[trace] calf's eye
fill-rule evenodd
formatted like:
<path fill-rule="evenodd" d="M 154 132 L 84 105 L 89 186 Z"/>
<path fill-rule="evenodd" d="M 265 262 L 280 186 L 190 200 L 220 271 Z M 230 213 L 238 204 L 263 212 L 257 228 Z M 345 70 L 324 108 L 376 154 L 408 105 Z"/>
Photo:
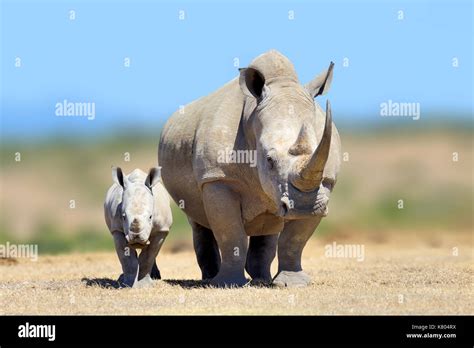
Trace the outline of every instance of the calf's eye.
<path fill-rule="evenodd" d="M 270 156 L 267 155 L 266 159 L 270 169 L 273 169 L 274 165 L 274 159 Z"/>
<path fill-rule="evenodd" d="M 151 216 L 150 214 L 149 219 L 152 220 L 152 215 Z"/>

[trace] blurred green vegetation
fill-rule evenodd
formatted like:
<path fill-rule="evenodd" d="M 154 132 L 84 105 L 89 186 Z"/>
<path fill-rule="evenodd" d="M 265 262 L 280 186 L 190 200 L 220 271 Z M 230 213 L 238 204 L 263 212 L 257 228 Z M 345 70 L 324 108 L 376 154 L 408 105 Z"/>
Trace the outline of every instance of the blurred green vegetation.
<path fill-rule="evenodd" d="M 343 162 L 340 175 L 331 199 L 329 216 L 321 222 L 317 234 L 321 236 L 358 231 L 385 233 L 442 230 L 452 233 L 469 230 L 473 228 L 472 135 L 472 128 L 461 127 L 452 129 L 439 128 L 427 129 L 374 129 L 370 131 L 342 131 L 343 152 L 350 153 L 350 161 Z M 41 252 L 48 253 L 107 250 L 113 250 L 113 241 L 103 219 L 103 200 L 111 181 L 110 166 L 115 165 L 122 166 L 126 173 L 135 168 L 147 169 L 157 164 L 158 135 L 150 135 L 118 133 L 99 139 L 56 138 L 33 143 L 9 141 L 3 141 L 0 151 L 1 182 L 0 219 L 0 243 L 37 243 Z M 192 245 L 191 231 L 184 213 L 173 203 L 173 226 L 165 246 L 185 242 Z M 453 164 L 451 157 L 453 151 L 459 152 L 461 160 Z M 76 209 L 69 209 L 68 202 L 72 198 L 77 201 Z M 21 153 L 21 162 L 14 161 L 16 152 Z M 403 198 L 403 209 L 399 209 L 397 202 Z M 128 163 L 124 158 L 125 152 L 131 156 Z"/>
<path fill-rule="evenodd" d="M 36 227 L 32 237 L 27 239 L 16 236 L 7 228 L 3 220 L 0 224 L 0 244 L 5 244 L 7 241 L 11 243 L 17 243 L 38 244 L 41 253 L 50 254 L 55 254 L 71 252 L 112 251 L 114 247 L 113 239 L 104 223 L 104 228 L 100 229 L 94 226 L 81 225 L 73 231 L 64 232 L 54 222 L 41 222 Z M 191 236 L 191 232 L 185 215 L 173 202 L 173 216 L 174 220 L 172 233 L 167 237 L 167 242 L 174 243 Z"/>

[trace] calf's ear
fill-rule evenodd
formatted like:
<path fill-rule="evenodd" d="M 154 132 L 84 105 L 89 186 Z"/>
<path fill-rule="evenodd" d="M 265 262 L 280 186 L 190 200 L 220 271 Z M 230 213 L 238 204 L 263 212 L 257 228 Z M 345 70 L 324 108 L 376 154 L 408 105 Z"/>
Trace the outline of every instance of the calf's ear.
<path fill-rule="evenodd" d="M 146 179 L 145 181 L 145 185 L 151 189 L 152 188 L 159 182 L 161 178 L 160 171 L 161 167 L 155 167 L 150 169 Z"/>
<path fill-rule="evenodd" d="M 334 62 L 331 62 L 329 68 L 323 72 L 315 78 L 305 86 L 309 93 L 315 99 L 317 96 L 326 94 L 329 90 L 332 82 Z"/>
<path fill-rule="evenodd" d="M 239 68 L 240 74 L 239 83 L 242 90 L 244 94 L 248 96 L 252 96 L 260 100 L 264 95 L 265 89 L 266 89 L 264 76 L 256 69 L 252 68 Z"/>
<path fill-rule="evenodd" d="M 120 167 L 112 167 L 112 178 L 114 182 L 121 186 L 125 189 L 127 180 L 124 177 L 123 173 Z"/>

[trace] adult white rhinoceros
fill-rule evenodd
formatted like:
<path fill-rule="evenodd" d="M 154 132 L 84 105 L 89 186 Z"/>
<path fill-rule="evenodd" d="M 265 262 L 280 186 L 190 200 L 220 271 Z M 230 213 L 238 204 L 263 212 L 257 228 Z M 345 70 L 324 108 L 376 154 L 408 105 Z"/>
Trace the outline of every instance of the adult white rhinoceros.
<path fill-rule="evenodd" d="M 271 283 L 270 266 L 278 249 L 278 273 L 272 282 L 279 286 L 306 286 L 311 280 L 302 270 L 301 257 L 305 244 L 327 212 L 327 204 L 340 167 L 340 138 L 332 120 L 329 102 L 326 107 L 326 115 L 313 98 L 328 91 L 332 77 L 333 66 L 305 86 L 300 85 L 292 63 L 279 52 L 272 50 L 256 58 L 248 68 L 240 69 L 240 76 L 208 96 L 198 99 L 172 115 L 164 127 L 160 140 L 159 155 L 163 181 L 169 193 L 185 212 L 192 227 L 195 250 L 203 279 L 211 279 L 211 284 L 218 286 L 242 285 L 246 283 L 244 268 L 255 282 Z"/>

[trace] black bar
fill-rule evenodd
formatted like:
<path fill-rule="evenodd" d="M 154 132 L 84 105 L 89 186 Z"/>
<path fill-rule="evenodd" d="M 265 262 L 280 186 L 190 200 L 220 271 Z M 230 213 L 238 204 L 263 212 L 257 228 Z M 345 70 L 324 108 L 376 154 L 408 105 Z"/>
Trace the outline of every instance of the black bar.
<path fill-rule="evenodd" d="M 40 343 L 50 345 L 86 345 L 148 344 L 158 346 L 181 344 L 194 345 L 202 344 L 211 345 L 285 344 L 290 346 L 307 345 L 313 346 L 342 344 L 347 345 L 386 344 L 392 345 L 427 346 L 444 345 L 473 347 L 473 316 L 310 316 L 305 317 L 287 316 L 227 316 L 223 317 L 213 316 L 39 316 L 2 316 L 0 320 L 0 344 L 1 348 L 29 344 Z M 19 327 L 26 324 L 33 325 L 55 325 L 55 340 L 50 342 L 47 338 L 19 338 Z M 448 337 L 434 338 L 433 334 L 454 335 L 457 337 Z M 406 334 L 420 334 L 426 337 L 412 338 Z"/>

